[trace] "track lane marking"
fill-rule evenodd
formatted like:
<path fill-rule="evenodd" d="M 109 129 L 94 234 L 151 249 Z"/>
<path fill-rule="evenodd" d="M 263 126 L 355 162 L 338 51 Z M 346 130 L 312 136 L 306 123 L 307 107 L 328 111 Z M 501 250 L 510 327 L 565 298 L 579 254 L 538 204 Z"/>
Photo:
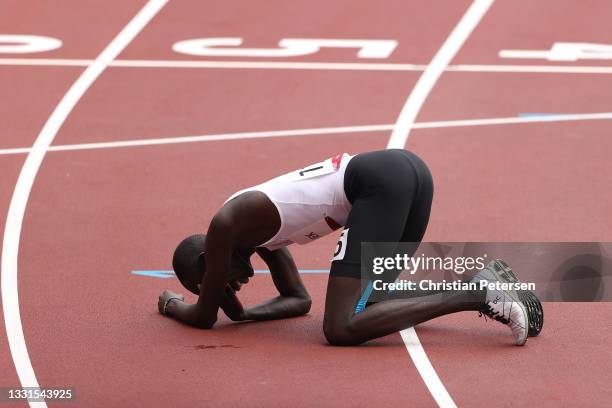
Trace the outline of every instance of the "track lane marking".
<path fill-rule="evenodd" d="M 166 279 L 172 278 L 176 278 L 174 270 L 132 270 L 131 273 L 133 275 L 150 277 Z M 329 274 L 329 269 L 298 269 L 299 274 Z M 254 269 L 254 274 L 270 274 L 269 269 Z"/>
<path fill-rule="evenodd" d="M 22 387 L 39 387 L 29 356 L 21 322 L 18 293 L 18 254 L 22 225 L 29 196 L 35 179 L 48 148 L 68 116 L 83 95 L 105 69 L 113 59 L 117 57 L 166 3 L 168 0 L 150 0 L 82 73 L 63 97 L 43 127 L 28 154 L 19 175 L 10 203 L 4 231 L 0 281 L 5 328 L 13 361 Z M 46 407 L 46 402 L 29 402 L 30 407 Z"/>
<path fill-rule="evenodd" d="M 387 148 L 404 148 L 419 111 L 441 75 L 493 3 L 493 0 L 474 0 L 459 22 L 442 45 L 428 66 L 422 74 L 408 97 L 399 115 L 388 142 Z M 399 332 L 409 354 L 424 382 L 438 406 L 446 408 L 456 408 L 456 404 L 444 386 L 427 356 L 414 328 L 412 327 Z"/>
<path fill-rule="evenodd" d="M 338 134 L 387 132 L 394 129 L 394 124 L 348 126 L 298 129 L 271 131 L 247 132 L 160 138 L 142 139 L 108 142 L 58 145 L 50 146 L 47 150 L 51 152 L 87 150 L 145 146 L 232 140 L 242 140 L 266 138 L 299 137 Z M 568 114 L 552 114 L 528 116 L 473 119 L 425 122 L 417 122 L 413 124 L 412 129 L 423 129 L 503 125 L 550 122 L 605 120 L 612 120 L 612 112 L 602 112 L 600 113 Z M 0 149 L 0 156 L 30 153 L 30 147 Z"/>
<path fill-rule="evenodd" d="M 330 70 L 363 71 L 393 71 L 420 72 L 425 70 L 428 65 L 420 64 L 394 63 L 353 63 L 331 62 L 298 62 L 262 61 L 218 61 L 196 60 L 123 60 L 119 59 L 111 62 L 110 67 L 117 68 L 167 68 L 190 69 L 247 69 L 296 70 Z M 569 74 L 612 74 L 612 67 L 608 66 L 552 65 L 518 65 L 496 64 L 459 64 L 446 66 L 445 71 L 450 72 L 512 73 L 546 73 Z M 85 67 L 91 64 L 94 60 L 80 59 L 26 58 L 0 58 L 0 66 L 30 66 L 53 67 Z"/>
<path fill-rule="evenodd" d="M 493 3 L 493 0 L 475 0 L 448 37 L 420 77 L 406 101 L 399 115 L 388 143 L 387 148 L 404 148 L 412 127 L 423 104 L 439 78 L 456 54 Z"/>

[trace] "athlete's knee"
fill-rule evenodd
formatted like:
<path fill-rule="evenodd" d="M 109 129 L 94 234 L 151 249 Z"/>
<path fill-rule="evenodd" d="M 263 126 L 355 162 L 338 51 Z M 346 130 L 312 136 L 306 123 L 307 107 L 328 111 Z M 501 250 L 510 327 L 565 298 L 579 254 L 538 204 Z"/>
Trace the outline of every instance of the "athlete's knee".
<path fill-rule="evenodd" d="M 336 346 L 353 346 L 358 345 L 364 342 L 364 340 L 359 338 L 351 328 L 350 321 L 340 321 L 336 319 L 324 319 L 323 329 L 324 335 L 329 344 Z"/>
<path fill-rule="evenodd" d="M 361 291 L 361 284 L 360 279 L 356 279 L 352 274 L 356 272 L 358 277 L 360 269 L 358 264 L 355 269 L 352 264 L 344 262 L 333 262 L 329 277 L 323 324 L 323 330 L 325 337 L 330 344 L 340 346 L 356 345 L 360 343 L 352 327 L 352 323 L 355 313 L 355 305 L 357 304 Z"/>
<path fill-rule="evenodd" d="M 323 330 L 325 337 L 329 344 L 336 346 L 349 346 L 358 344 L 358 343 L 346 327 L 342 327 L 341 325 L 333 324 L 324 324 Z"/>

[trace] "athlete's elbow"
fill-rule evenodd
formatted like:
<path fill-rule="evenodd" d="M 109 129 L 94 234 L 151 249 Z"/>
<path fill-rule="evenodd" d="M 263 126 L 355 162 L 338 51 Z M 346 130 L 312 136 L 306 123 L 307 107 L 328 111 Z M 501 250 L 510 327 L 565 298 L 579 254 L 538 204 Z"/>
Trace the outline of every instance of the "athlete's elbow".
<path fill-rule="evenodd" d="M 311 302 L 310 298 L 296 297 L 292 297 L 287 300 L 286 307 L 286 311 L 284 314 L 288 317 L 294 317 L 306 315 L 310 311 L 312 302 Z"/>
<path fill-rule="evenodd" d="M 310 297 L 305 297 L 307 298 L 302 298 L 300 299 L 299 308 L 300 315 L 304 315 L 310 312 L 312 303 Z"/>
<path fill-rule="evenodd" d="M 192 325 L 200 329 L 204 329 L 209 330 L 207 329 L 212 329 L 217 320 L 216 316 L 215 318 L 202 318 L 195 320 L 197 321 L 192 322 Z"/>
<path fill-rule="evenodd" d="M 201 329 L 208 330 L 212 329 L 215 323 L 216 322 L 205 322 L 197 325 L 197 327 Z"/>

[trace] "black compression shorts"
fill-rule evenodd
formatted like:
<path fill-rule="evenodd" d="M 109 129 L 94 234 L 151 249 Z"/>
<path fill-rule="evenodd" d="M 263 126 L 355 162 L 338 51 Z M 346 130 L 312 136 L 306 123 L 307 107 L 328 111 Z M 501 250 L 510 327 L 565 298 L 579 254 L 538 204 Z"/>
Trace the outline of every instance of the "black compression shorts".
<path fill-rule="evenodd" d="M 361 242 L 421 242 L 428 223 L 433 194 L 433 183 L 431 175 L 425 163 L 416 155 L 403 149 L 390 149 L 359 154 L 352 158 L 346 169 L 344 179 L 344 189 L 347 197 L 352 206 L 345 228 L 341 235 L 333 258 L 330 272 L 330 276 L 361 277 Z"/>

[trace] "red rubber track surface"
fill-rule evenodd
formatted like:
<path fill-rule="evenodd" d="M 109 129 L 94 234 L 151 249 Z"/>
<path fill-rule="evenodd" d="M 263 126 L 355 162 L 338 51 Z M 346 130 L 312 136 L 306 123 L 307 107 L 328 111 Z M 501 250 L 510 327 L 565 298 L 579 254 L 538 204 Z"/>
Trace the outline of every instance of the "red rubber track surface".
<path fill-rule="evenodd" d="M 29 354 L 40 385 L 75 387 L 77 395 L 75 406 L 336 406 L 436 406 L 397 334 L 358 347 L 337 348 L 326 345 L 321 329 L 326 275 L 303 276 L 313 299 L 313 310 L 305 317 L 276 322 L 233 324 L 221 315 L 218 328 L 206 332 L 181 325 L 156 313 L 157 296 L 165 289 L 184 292 L 177 282 L 131 275 L 133 269 L 170 269 L 171 249 L 187 234 L 205 230 L 215 211 L 232 192 L 340 152 L 354 153 L 385 148 L 389 131 L 72 151 L 48 152 L 36 179 L 25 215 L 19 254 L 19 288 L 21 315 Z M 426 241 L 612 241 L 609 224 L 612 139 L 609 120 L 414 129 L 406 147 L 425 158 L 435 178 L 436 195 Z M 225 133 L 394 123 L 421 72 L 316 70 L 136 68 L 109 67 L 86 93 L 58 133 L 54 145 Z M 458 406 L 607 406 L 611 396 L 610 303 L 545 303 L 546 327 L 523 348 L 514 347 L 506 328 L 464 312 L 417 326 L 417 332 L 437 373 Z M 247 47 L 274 47 L 281 38 L 365 38 L 398 40 L 398 48 L 384 63 L 427 64 L 468 7 L 469 1 L 379 1 L 219 2 L 187 0 L 169 2 L 118 59 L 167 60 L 199 60 L 172 52 L 172 43 L 190 38 L 243 37 Z M 427 99 L 417 121 L 514 117 L 523 112 L 584 113 L 612 111 L 610 75 L 530 73 L 445 72 Z M 604 61 L 558 62 L 498 59 L 499 49 L 547 49 L 557 41 L 606 43 L 611 36 L 607 1 L 592 1 L 582 7 L 572 1 L 497 1 L 466 43 L 452 64 L 610 65 Z M 26 58 L 93 59 L 143 6 L 144 1 L 35 2 L 10 0 L 0 18 L 1 34 L 33 34 L 61 38 L 62 48 Z M 59 101 L 84 68 L 0 65 L 0 149 L 29 147 Z M 25 154 L 0 155 L 0 215 L 6 213 Z M 291 249 L 300 268 L 327 268 L 334 236 Z M 257 275 L 240 296 L 249 305 L 274 295 L 269 275 Z M 0 386 L 19 386 L 5 335 L 0 336 Z M 358 62 L 354 50 L 324 50 L 316 54 L 281 61 L 322 62 Z M 0 58 L 20 58 L 24 55 L 0 54 Z"/>

